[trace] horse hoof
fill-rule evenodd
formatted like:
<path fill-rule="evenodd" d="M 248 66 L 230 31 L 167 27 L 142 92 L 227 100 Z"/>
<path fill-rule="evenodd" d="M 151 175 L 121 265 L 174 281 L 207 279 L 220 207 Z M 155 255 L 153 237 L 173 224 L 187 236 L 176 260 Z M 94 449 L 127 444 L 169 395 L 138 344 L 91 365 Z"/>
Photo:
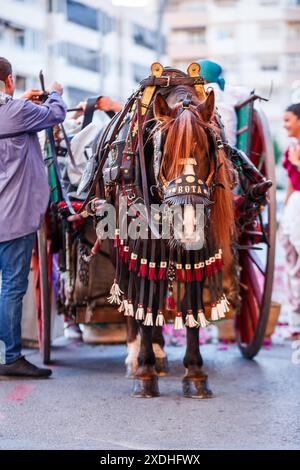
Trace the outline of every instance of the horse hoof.
<path fill-rule="evenodd" d="M 183 395 L 188 398 L 203 399 L 211 398 L 213 397 L 213 393 L 212 392 L 208 387 L 207 375 L 202 377 L 196 378 L 190 379 L 192 378 L 184 378 L 182 382 L 183 386 Z"/>
<path fill-rule="evenodd" d="M 158 378 L 159 377 L 155 376 L 148 379 L 143 379 L 135 378 L 134 383 L 132 397 L 139 398 L 151 398 L 160 396 L 158 385 Z"/>
<path fill-rule="evenodd" d="M 158 376 L 162 377 L 167 375 L 169 372 L 169 365 L 167 356 L 164 357 L 156 358 L 155 369 L 158 375 Z"/>

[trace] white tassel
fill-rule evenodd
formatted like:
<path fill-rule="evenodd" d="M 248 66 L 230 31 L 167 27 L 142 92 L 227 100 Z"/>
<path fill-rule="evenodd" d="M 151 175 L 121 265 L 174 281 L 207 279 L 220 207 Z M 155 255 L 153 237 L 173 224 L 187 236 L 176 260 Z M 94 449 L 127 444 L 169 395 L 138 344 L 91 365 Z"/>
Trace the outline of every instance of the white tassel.
<path fill-rule="evenodd" d="M 125 302 L 127 302 L 127 300 L 123 299 L 118 309 L 118 310 L 121 314 L 125 309 Z"/>
<path fill-rule="evenodd" d="M 125 308 L 124 316 L 129 316 L 134 317 L 134 310 L 133 305 L 131 301 L 127 301 L 127 305 L 126 303 Z"/>
<path fill-rule="evenodd" d="M 152 310 L 148 309 L 147 310 L 146 317 L 143 324 L 146 326 L 153 326 L 153 315 Z"/>
<path fill-rule="evenodd" d="M 204 328 L 208 326 L 210 324 L 209 321 L 207 321 L 203 310 L 198 310 L 197 319 L 197 320 L 200 325 L 200 327 Z"/>
<path fill-rule="evenodd" d="M 110 290 L 110 295 L 107 299 L 110 304 L 116 303 L 118 305 L 122 304 L 121 303 L 121 295 L 125 293 L 120 289 L 120 288 L 118 284 L 115 279 L 113 284 Z"/>
<path fill-rule="evenodd" d="M 223 305 L 223 310 L 225 313 L 229 312 L 230 309 L 229 308 L 224 298 L 222 298 L 221 301 L 222 307 Z"/>
<path fill-rule="evenodd" d="M 224 292 L 223 294 L 223 298 L 225 302 L 227 305 L 228 307 L 230 304 L 230 303 L 227 298 Z"/>
<path fill-rule="evenodd" d="M 211 315 L 211 320 L 213 321 L 217 321 L 219 319 L 218 312 L 216 305 L 215 304 L 212 306 Z"/>
<path fill-rule="evenodd" d="M 174 326 L 174 330 L 179 330 L 183 329 L 183 322 L 182 315 L 181 313 L 177 313 L 176 317 L 175 318 Z"/>
<path fill-rule="evenodd" d="M 159 311 L 157 316 L 156 319 L 155 325 L 158 326 L 163 326 L 165 323 L 165 319 L 162 312 L 160 311 Z"/>
<path fill-rule="evenodd" d="M 225 318 L 224 310 L 223 305 L 220 301 L 218 301 L 216 306 L 217 306 L 218 313 L 219 319 Z"/>
<path fill-rule="evenodd" d="M 198 327 L 199 325 L 197 321 L 196 321 L 192 312 L 188 313 L 187 312 L 186 319 L 185 325 L 190 328 Z"/>
<path fill-rule="evenodd" d="M 142 304 L 140 304 L 139 303 L 138 308 L 136 312 L 136 315 L 135 316 L 136 320 L 141 320 L 141 321 L 145 319 L 145 315 L 144 308 Z"/>

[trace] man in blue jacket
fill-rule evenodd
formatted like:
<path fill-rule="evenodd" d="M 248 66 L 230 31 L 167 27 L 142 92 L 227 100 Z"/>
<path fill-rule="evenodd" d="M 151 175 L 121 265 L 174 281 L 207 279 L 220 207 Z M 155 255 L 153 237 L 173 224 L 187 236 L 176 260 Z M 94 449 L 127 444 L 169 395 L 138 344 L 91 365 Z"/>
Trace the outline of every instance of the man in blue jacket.
<path fill-rule="evenodd" d="M 64 121 L 66 114 L 66 106 L 62 98 L 63 88 L 57 82 L 53 83 L 49 90 L 49 96 L 44 104 L 37 104 L 38 97 L 44 92 L 37 90 L 28 91 L 21 99 L 13 99 L 15 86 L 12 74 L 11 64 L 4 58 L 0 56 L 0 270 L 2 274 L 2 280 L 0 286 L 0 350 L 2 350 L 2 360 L 0 364 L 0 378 L 16 376 L 17 377 L 45 378 L 51 375 L 51 369 L 41 369 L 28 362 L 21 354 L 21 332 L 22 300 L 27 290 L 32 250 L 36 232 L 40 225 L 46 210 L 49 199 L 49 190 L 47 176 L 38 139 L 37 132 L 60 123 Z"/>

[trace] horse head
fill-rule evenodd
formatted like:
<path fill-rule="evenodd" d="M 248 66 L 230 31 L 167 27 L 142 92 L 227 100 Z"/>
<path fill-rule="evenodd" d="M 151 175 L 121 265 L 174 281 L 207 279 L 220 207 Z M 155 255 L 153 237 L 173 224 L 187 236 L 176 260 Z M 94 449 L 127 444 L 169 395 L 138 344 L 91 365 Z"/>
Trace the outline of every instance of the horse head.
<path fill-rule="evenodd" d="M 183 236 L 179 239 L 174 236 L 176 229 L 172 230 L 172 243 L 187 249 L 198 249 L 203 240 L 202 235 L 209 220 L 213 229 L 216 241 L 224 246 L 230 243 L 231 231 L 234 224 L 233 215 L 232 198 L 228 168 L 228 162 L 225 156 L 220 140 L 220 131 L 214 119 L 215 98 L 213 90 L 209 91 L 204 100 L 200 100 L 194 87 L 186 86 L 179 86 L 173 88 L 166 98 L 160 92 L 156 95 L 153 107 L 156 124 L 153 134 L 155 140 L 160 142 L 160 150 L 161 156 L 158 175 L 158 183 L 161 189 L 162 201 L 170 208 L 180 205 L 183 210 Z M 198 207 L 202 215 L 198 221 L 196 217 Z M 199 228 L 199 221 L 203 226 Z"/>

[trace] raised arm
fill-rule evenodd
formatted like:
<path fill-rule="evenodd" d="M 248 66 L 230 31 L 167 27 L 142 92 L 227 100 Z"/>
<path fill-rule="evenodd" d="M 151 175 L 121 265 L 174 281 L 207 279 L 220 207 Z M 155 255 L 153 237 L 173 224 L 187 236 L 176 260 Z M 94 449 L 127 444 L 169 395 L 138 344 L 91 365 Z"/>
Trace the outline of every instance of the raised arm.
<path fill-rule="evenodd" d="M 62 87 L 54 87 L 45 103 L 41 105 L 38 105 L 29 100 L 25 100 L 20 114 L 19 129 L 29 132 L 37 132 L 57 124 L 63 122 L 66 116 L 67 107 L 62 98 Z"/>

